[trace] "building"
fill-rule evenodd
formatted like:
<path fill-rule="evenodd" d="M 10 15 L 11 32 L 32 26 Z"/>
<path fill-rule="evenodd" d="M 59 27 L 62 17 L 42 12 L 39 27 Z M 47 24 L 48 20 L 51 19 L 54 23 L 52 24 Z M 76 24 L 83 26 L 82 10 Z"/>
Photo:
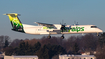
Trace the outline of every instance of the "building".
<path fill-rule="evenodd" d="M 93 55 L 59 55 L 59 59 L 95 59 L 97 58 Z"/>
<path fill-rule="evenodd" d="M 4 56 L 4 59 L 38 59 L 38 56 Z"/>

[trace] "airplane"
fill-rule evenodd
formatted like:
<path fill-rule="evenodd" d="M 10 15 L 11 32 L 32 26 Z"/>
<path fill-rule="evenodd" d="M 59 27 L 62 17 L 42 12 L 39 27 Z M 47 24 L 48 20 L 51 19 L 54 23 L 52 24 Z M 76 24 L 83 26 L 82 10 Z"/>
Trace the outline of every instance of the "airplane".
<path fill-rule="evenodd" d="M 58 24 L 50 24 L 37 22 L 34 22 L 39 25 L 37 26 L 33 25 L 23 24 L 22 23 L 18 17 L 19 15 L 20 17 L 20 14 L 14 13 L 9 13 L 7 14 L 3 14 L 6 15 L 9 17 L 12 27 L 12 30 L 15 31 L 29 34 L 40 35 L 48 35 L 48 38 L 51 38 L 51 35 L 54 34 L 62 34 L 61 38 L 65 39 L 64 38 L 64 34 L 74 34 L 83 33 L 81 34 L 88 33 L 98 33 L 96 34 L 104 32 L 96 26 L 94 25 L 72 25 Z"/>

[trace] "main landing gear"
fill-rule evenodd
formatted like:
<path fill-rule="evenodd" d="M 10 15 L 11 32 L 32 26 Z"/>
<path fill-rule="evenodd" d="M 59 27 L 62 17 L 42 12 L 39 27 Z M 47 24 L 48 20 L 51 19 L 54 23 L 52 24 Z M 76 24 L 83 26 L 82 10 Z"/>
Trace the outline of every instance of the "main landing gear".
<path fill-rule="evenodd" d="M 64 36 L 64 34 L 62 34 L 61 39 L 62 39 L 66 38 Z M 49 39 L 51 39 L 50 33 L 47 37 Z"/>
<path fill-rule="evenodd" d="M 51 35 L 51 32 L 49 32 L 49 35 L 47 37 L 49 40 L 51 38 L 50 34 Z"/>
<path fill-rule="evenodd" d="M 64 39 L 64 34 L 62 34 L 61 38 Z"/>
<path fill-rule="evenodd" d="M 50 39 L 51 37 L 49 33 L 49 36 L 46 38 Z"/>

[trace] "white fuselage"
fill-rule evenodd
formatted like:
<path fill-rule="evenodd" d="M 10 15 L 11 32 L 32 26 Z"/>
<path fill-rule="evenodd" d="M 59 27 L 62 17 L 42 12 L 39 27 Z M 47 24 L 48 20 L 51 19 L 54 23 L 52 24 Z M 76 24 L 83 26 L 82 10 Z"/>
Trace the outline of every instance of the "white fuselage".
<path fill-rule="evenodd" d="M 54 28 L 50 28 L 43 26 L 35 26 L 31 25 L 23 24 L 23 28 L 25 33 L 30 34 L 40 35 L 43 34 L 71 34 L 75 33 L 73 34 L 82 33 L 97 33 L 104 32 L 102 30 L 93 25 L 71 25 L 73 26 L 67 25 L 65 30 L 63 31 L 65 32 L 61 32 L 60 27 L 61 29 L 61 25 L 59 24 L 54 24 L 55 27 Z"/>

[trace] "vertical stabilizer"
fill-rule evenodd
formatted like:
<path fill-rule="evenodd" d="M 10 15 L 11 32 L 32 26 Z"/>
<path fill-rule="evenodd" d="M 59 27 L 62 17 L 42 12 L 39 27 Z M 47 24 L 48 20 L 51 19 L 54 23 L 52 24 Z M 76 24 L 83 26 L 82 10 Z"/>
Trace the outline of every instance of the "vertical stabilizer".
<path fill-rule="evenodd" d="M 18 17 L 20 15 L 16 13 L 10 13 L 8 14 L 3 14 L 6 15 L 9 17 L 12 27 L 12 30 L 22 32 L 24 32 L 22 23 L 21 22 Z"/>

